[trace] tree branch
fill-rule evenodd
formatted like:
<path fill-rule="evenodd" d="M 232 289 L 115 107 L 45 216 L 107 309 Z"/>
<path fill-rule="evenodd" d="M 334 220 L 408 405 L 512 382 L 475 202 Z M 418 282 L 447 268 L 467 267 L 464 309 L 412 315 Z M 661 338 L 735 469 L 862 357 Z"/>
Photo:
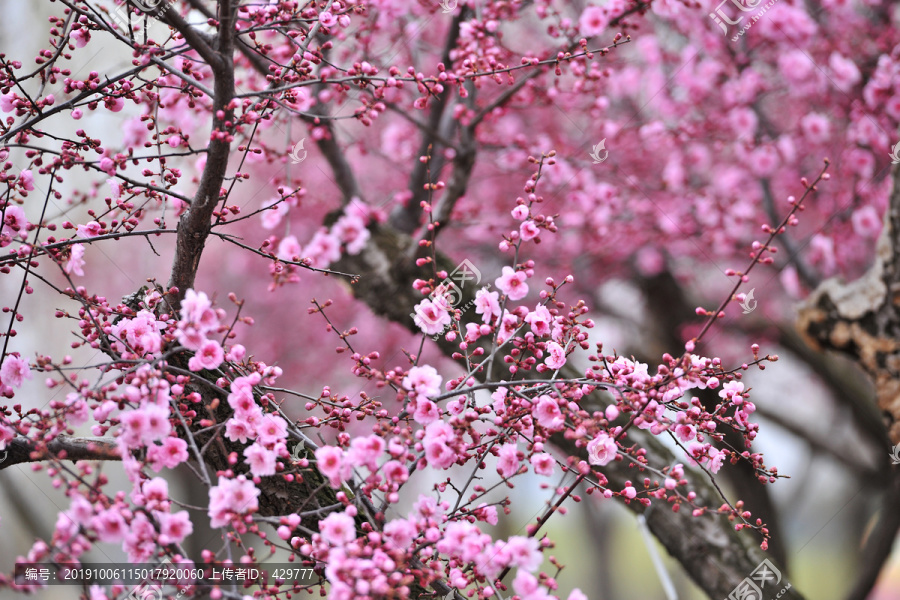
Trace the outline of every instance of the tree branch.
<path fill-rule="evenodd" d="M 65 435 L 60 435 L 48 443 L 42 443 L 23 437 L 17 437 L 8 443 L 5 451 L 6 457 L 0 464 L 0 471 L 17 464 L 46 461 L 54 459 L 75 461 L 86 460 L 120 461 L 121 457 L 114 439 L 102 437 L 72 437 Z M 5 454 L 0 451 L 0 458 Z"/>
<path fill-rule="evenodd" d="M 213 119 L 211 138 L 207 148 L 207 161 L 192 203 L 179 222 L 175 256 L 168 287 L 178 287 L 180 299 L 188 288 L 193 287 L 200 260 L 211 226 L 211 217 L 218 203 L 221 187 L 226 173 L 230 151 L 231 132 L 234 116 L 231 103 L 235 88 L 233 61 L 235 23 L 232 0 L 218 0 L 219 31 L 215 41 L 217 60 L 211 62 L 214 78 Z"/>

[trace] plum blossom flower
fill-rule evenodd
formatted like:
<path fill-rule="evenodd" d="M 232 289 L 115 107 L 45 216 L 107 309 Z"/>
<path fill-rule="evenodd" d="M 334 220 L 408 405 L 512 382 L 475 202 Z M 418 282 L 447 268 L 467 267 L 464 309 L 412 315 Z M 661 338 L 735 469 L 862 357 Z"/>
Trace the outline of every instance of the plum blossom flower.
<path fill-rule="evenodd" d="M 24 211 L 20 206 L 9 204 L 2 210 L 3 214 L 3 226 L 19 232 L 23 232 L 27 229 L 28 223 L 26 219 Z"/>
<path fill-rule="evenodd" d="M 19 185 L 21 185 L 24 190 L 29 191 L 34 191 L 33 176 L 31 169 L 26 169 L 21 171 L 20 176 L 18 180 Z"/>
<path fill-rule="evenodd" d="M 528 207 L 524 205 L 517 205 L 511 212 L 512 216 L 517 220 L 522 221 L 528 217 L 529 211 Z"/>
<path fill-rule="evenodd" d="M 258 441 L 267 446 L 279 442 L 287 437 L 287 422 L 281 417 L 271 413 L 265 415 L 257 428 Z"/>
<path fill-rule="evenodd" d="M 830 138 L 831 130 L 831 126 L 827 117 L 819 113 L 809 113 L 800 120 L 800 127 L 803 135 L 813 143 L 824 143 Z"/>
<path fill-rule="evenodd" d="M 440 469 L 445 469 L 453 465 L 456 460 L 456 452 L 448 445 L 455 437 L 452 427 L 447 423 L 442 420 L 437 420 L 426 426 L 425 430 L 424 445 L 426 458 L 431 465 Z"/>
<path fill-rule="evenodd" d="M 270 230 L 275 228 L 289 212 L 289 207 L 287 203 L 278 199 L 273 199 L 263 204 L 263 208 L 268 208 L 268 210 L 264 210 L 261 214 L 262 225 L 264 229 Z"/>
<path fill-rule="evenodd" d="M 605 432 L 601 432 L 587 444 L 589 459 L 590 464 L 605 466 L 614 460 L 617 452 L 617 445 L 614 439 Z"/>
<path fill-rule="evenodd" d="M 601 7 L 592 5 L 585 8 L 579 19 L 579 31 L 586 37 L 593 37 L 603 32 L 607 27 L 609 20 L 604 9 Z"/>
<path fill-rule="evenodd" d="M 508 266 L 504 266 L 502 270 L 502 275 L 495 280 L 495 284 L 502 292 L 508 296 L 510 300 L 516 301 L 520 300 L 526 296 L 528 292 L 528 286 L 526 282 L 526 274 L 521 271 L 517 272 Z"/>
<path fill-rule="evenodd" d="M 524 321 L 530 325 L 532 331 L 536 336 L 541 337 L 547 335 L 551 332 L 551 324 L 553 318 L 546 306 L 539 304 L 536 308 L 525 317 Z"/>
<path fill-rule="evenodd" d="M 883 225 L 882 221 L 879 217 L 877 211 L 873 206 L 869 205 L 860 208 L 852 213 L 851 220 L 855 234 L 865 238 L 873 238 L 877 237 L 881 230 Z"/>
<path fill-rule="evenodd" d="M 723 399 L 732 400 L 739 404 L 743 399 L 741 395 L 744 389 L 744 385 L 742 382 L 734 381 L 724 383 L 722 390 L 720 390 L 718 395 Z"/>
<path fill-rule="evenodd" d="M 548 368 L 555 370 L 563 367 L 567 361 L 564 348 L 556 342 L 547 342 L 547 348 L 549 355 L 544 361 Z"/>
<path fill-rule="evenodd" d="M 541 426 L 551 430 L 556 430 L 562 427 L 565 421 L 558 404 L 554 399 L 547 395 L 543 395 L 538 398 L 537 404 L 533 407 L 532 412 L 535 418 Z"/>
<path fill-rule="evenodd" d="M 521 237 L 523 241 L 528 242 L 540 236 L 540 230 L 533 221 L 526 221 L 521 223 L 519 232 Z"/>
<path fill-rule="evenodd" d="M 319 522 L 319 529 L 323 539 L 331 545 L 338 546 L 348 543 L 356 539 L 356 533 L 355 522 L 352 516 L 344 512 L 340 513 L 333 513 Z"/>
<path fill-rule="evenodd" d="M 180 543 L 193 532 L 193 527 L 188 511 L 180 511 L 172 514 L 166 513 L 157 513 L 161 531 L 159 538 L 160 544 L 176 544 Z"/>
<path fill-rule="evenodd" d="M 546 476 L 552 476 L 555 464 L 555 462 L 551 455 L 547 453 L 536 453 L 530 458 L 530 462 L 532 465 L 536 474 Z"/>
<path fill-rule="evenodd" d="M 447 309 L 446 303 L 440 299 L 433 300 L 426 298 L 415 306 L 414 322 L 426 335 L 434 335 L 439 333 L 451 324 L 451 317 Z"/>
<path fill-rule="evenodd" d="M 403 381 L 404 388 L 411 391 L 411 395 L 416 397 L 420 396 L 428 398 L 432 398 L 438 396 L 441 390 L 442 377 L 437 372 L 435 368 L 429 365 L 412 367 Z"/>
<path fill-rule="evenodd" d="M 353 214 L 345 214 L 336 221 L 331 230 L 331 233 L 347 246 L 347 250 L 348 254 L 353 255 L 359 254 L 365 246 L 372 235 L 366 226 L 366 222 L 360 216 Z"/>
<path fill-rule="evenodd" d="M 265 476 L 274 475 L 276 471 L 276 457 L 275 452 L 267 449 L 258 443 L 254 443 L 244 449 L 243 453 L 250 467 L 251 473 L 255 476 Z"/>
<path fill-rule="evenodd" d="M 499 450 L 499 458 L 497 466 L 497 470 L 503 478 L 507 478 L 513 476 L 517 471 L 519 467 L 519 462 L 518 453 L 516 445 L 511 443 L 502 445 Z"/>
<path fill-rule="evenodd" d="M 341 243 L 340 240 L 323 228 L 316 232 L 310 242 L 304 249 L 303 253 L 310 261 L 310 266 L 317 268 L 327 268 L 330 264 L 339 260 L 341 256 L 340 247 Z"/>
<path fill-rule="evenodd" d="M 190 358 L 188 364 L 188 368 L 192 371 L 196 372 L 205 369 L 210 370 L 218 368 L 224 360 L 224 352 L 220 344 L 214 340 L 205 340 L 200 346 L 195 355 Z"/>
<path fill-rule="evenodd" d="M 486 289 L 482 288 L 476 292 L 475 305 L 475 312 L 482 315 L 483 323 L 490 324 L 494 317 L 498 317 L 501 313 L 499 301 L 499 293 L 495 291 L 489 292 Z"/>
<path fill-rule="evenodd" d="M 70 257 L 64 267 L 64 272 L 68 274 L 73 274 L 77 276 L 84 276 L 83 266 L 86 264 L 83 258 L 84 254 L 84 246 L 81 244 L 73 244 L 70 249 Z"/>
<path fill-rule="evenodd" d="M 336 488 L 340 487 L 342 479 L 350 474 L 350 466 L 344 459 L 343 451 L 340 448 L 332 446 L 322 446 L 315 451 L 316 463 L 317 468 L 325 477 L 329 478 L 331 485 Z"/>
<path fill-rule="evenodd" d="M 32 374 L 28 362 L 18 356 L 8 355 L 0 367 L 0 382 L 7 386 L 14 388 L 20 388 L 24 381 L 32 378 Z"/>
<path fill-rule="evenodd" d="M 277 258 L 283 261 L 294 261 L 301 258 L 302 248 L 295 236 L 289 235 L 282 239 L 279 243 L 277 251 Z"/>
<path fill-rule="evenodd" d="M 102 230 L 101 225 L 96 221 L 92 221 L 85 224 L 76 225 L 76 232 L 78 237 L 86 238 L 90 238 L 98 236 Z"/>
<path fill-rule="evenodd" d="M 159 472 L 163 467 L 171 469 L 188 460 L 187 442 L 181 439 L 173 437 L 166 437 L 160 446 L 155 444 L 149 446 L 147 452 L 147 457 L 151 467 L 155 472 Z"/>
<path fill-rule="evenodd" d="M 260 490 L 256 488 L 252 481 L 247 480 L 245 476 L 241 475 L 234 479 L 220 477 L 217 485 L 210 488 L 209 493 L 210 498 L 208 511 L 211 521 L 211 527 L 221 527 L 229 523 L 231 513 L 243 513 L 257 510 Z"/>
<path fill-rule="evenodd" d="M 1 423 L 0 424 L 0 451 L 4 450 L 9 442 L 13 440 L 16 436 L 16 432 L 10 427 Z"/>

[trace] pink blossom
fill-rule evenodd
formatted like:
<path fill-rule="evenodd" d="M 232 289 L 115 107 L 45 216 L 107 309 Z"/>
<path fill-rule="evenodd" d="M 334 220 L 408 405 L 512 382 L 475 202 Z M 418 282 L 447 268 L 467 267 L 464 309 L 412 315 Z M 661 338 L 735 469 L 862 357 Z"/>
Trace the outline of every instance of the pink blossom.
<path fill-rule="evenodd" d="M 324 11 L 319 14 L 319 21 L 323 27 L 334 27 L 337 23 L 337 19 L 330 11 Z"/>
<path fill-rule="evenodd" d="M 303 251 L 304 257 L 310 259 L 310 266 L 317 268 L 327 268 L 330 264 L 339 260 L 341 256 L 340 247 L 340 240 L 324 229 L 320 229 L 315 234 Z"/>
<path fill-rule="evenodd" d="M 429 424 L 425 429 L 424 445 L 426 457 L 430 464 L 435 467 L 440 469 L 444 469 L 448 468 L 456 462 L 456 452 L 448 445 L 455 437 L 452 427 L 442 420 L 438 420 Z"/>
<path fill-rule="evenodd" d="M 84 47 L 91 38 L 89 30 L 85 28 L 74 29 L 71 33 L 71 38 L 75 41 L 75 45 L 78 49 Z"/>
<path fill-rule="evenodd" d="M 586 37 L 591 37 L 601 34 L 606 28 L 609 21 L 605 10 L 601 7 L 592 5 L 585 8 L 579 19 L 579 30 L 582 35 Z"/>
<path fill-rule="evenodd" d="M 162 438 L 168 436 L 171 431 L 171 425 L 169 421 L 170 415 L 169 408 L 154 404 L 149 404 L 142 409 L 146 415 L 147 425 L 144 439 L 148 442 L 157 440 Z"/>
<path fill-rule="evenodd" d="M 524 205 L 517 205 L 511 212 L 512 216 L 517 220 L 522 221 L 528 217 L 529 211 L 528 207 Z"/>
<path fill-rule="evenodd" d="M 171 469 L 188 460 L 189 456 L 187 450 L 187 442 L 181 439 L 173 437 L 166 437 L 160 446 L 155 444 L 149 446 L 147 452 L 147 457 L 151 467 L 155 472 L 159 472 L 163 467 Z"/>
<path fill-rule="evenodd" d="M 497 340 L 501 344 L 508 340 L 519 327 L 518 317 L 514 314 L 504 309 L 504 313 L 499 325 L 497 333 Z"/>
<path fill-rule="evenodd" d="M 34 191 L 33 176 L 32 171 L 28 169 L 21 171 L 20 176 L 18 182 L 24 190 L 29 191 Z"/>
<path fill-rule="evenodd" d="M 70 249 L 70 257 L 64 267 L 64 272 L 78 276 L 84 276 L 83 266 L 86 264 L 83 258 L 84 254 L 84 246 L 81 244 L 73 244 Z"/>
<path fill-rule="evenodd" d="M 859 208 L 853 212 L 851 219 L 854 231 L 858 235 L 865 238 L 876 238 L 881 231 L 883 223 L 874 207 L 870 205 Z"/>
<path fill-rule="evenodd" d="M 608 464 L 614 460 L 617 453 L 617 445 L 615 440 L 605 432 L 601 432 L 587 444 L 589 459 L 590 464 L 604 466 Z"/>
<path fill-rule="evenodd" d="M 18 232 L 23 232 L 27 229 L 28 223 L 23 209 L 17 205 L 9 204 L 3 209 L 3 225 L 8 227 Z"/>
<path fill-rule="evenodd" d="M 13 440 L 16 436 L 15 430 L 8 426 L 4 424 L 0 423 L 0 451 L 4 450 L 9 442 Z"/>
<path fill-rule="evenodd" d="M 724 460 L 727 456 L 727 453 L 719 450 L 714 447 L 710 447 L 708 452 L 710 457 L 709 468 L 714 474 L 718 472 L 723 464 Z"/>
<path fill-rule="evenodd" d="M 385 478 L 389 483 L 400 484 L 405 483 L 409 477 L 409 471 L 404 464 L 396 460 L 391 460 L 384 464 L 382 468 Z"/>
<path fill-rule="evenodd" d="M 413 417 L 416 422 L 423 424 L 428 424 L 440 418 L 441 414 L 440 408 L 432 401 L 425 399 L 419 399 L 416 403 L 416 408 L 413 414 Z"/>
<path fill-rule="evenodd" d="M 0 367 L 0 382 L 7 386 L 14 388 L 20 388 L 24 381 L 32 378 L 32 374 L 28 362 L 21 358 L 13 355 L 7 355 Z"/>
<path fill-rule="evenodd" d="M 89 408 L 87 403 L 81 395 L 75 392 L 67 394 L 66 400 L 66 411 L 68 423 L 73 426 L 79 426 L 87 422 L 89 415 Z"/>
<path fill-rule="evenodd" d="M 360 253 L 372 235 L 366 227 L 366 222 L 359 216 L 352 214 L 346 214 L 339 218 L 332 227 L 331 233 L 347 246 L 347 252 L 351 255 L 356 255 Z"/>
<path fill-rule="evenodd" d="M 482 315 L 483 322 L 487 324 L 491 323 L 494 317 L 499 317 L 501 313 L 499 301 L 499 293 L 495 291 L 489 292 L 486 289 L 482 288 L 476 292 L 475 303 L 475 312 Z"/>
<path fill-rule="evenodd" d="M 268 446 L 284 439 L 287 437 L 287 422 L 281 417 L 271 413 L 265 415 L 257 428 L 258 441 L 264 445 Z"/>
<path fill-rule="evenodd" d="M 282 239 L 278 245 L 277 256 L 281 261 L 298 261 L 302 256 L 302 248 L 295 236 L 291 235 Z"/>
<path fill-rule="evenodd" d="M 103 542 L 120 542 L 124 537 L 127 530 L 127 526 L 121 513 L 119 507 L 114 506 L 100 512 L 92 519 L 91 524 L 96 531 L 98 539 Z"/>
<path fill-rule="evenodd" d="M 269 201 L 263 204 L 263 208 L 269 208 L 261 213 L 262 227 L 269 230 L 276 228 L 289 211 L 288 203 L 277 198 Z"/>
<path fill-rule="evenodd" d="M 540 230 L 533 221 L 524 221 L 520 226 L 519 232 L 521 237 L 523 241 L 527 242 L 538 237 L 540 234 Z"/>
<path fill-rule="evenodd" d="M 410 394 L 415 397 L 422 396 L 428 398 L 433 398 L 440 395 L 441 389 L 442 378 L 437 372 L 435 368 L 429 365 L 412 367 L 403 381 L 404 388 L 414 393 Z"/>
<path fill-rule="evenodd" d="M 185 298 L 182 300 L 180 314 L 183 321 L 189 322 L 199 326 L 205 331 L 212 329 L 218 326 L 218 319 L 207 296 L 204 292 L 197 292 L 192 289 L 188 289 L 185 294 Z"/>
<path fill-rule="evenodd" d="M 636 490 L 633 486 L 629 485 L 624 488 L 623 491 L 624 496 L 629 499 L 634 499 L 636 496 Z"/>
<path fill-rule="evenodd" d="M 741 138 L 752 138 L 756 131 L 758 122 L 758 118 L 751 108 L 743 107 L 738 107 L 731 110 L 728 114 L 729 123 L 736 134 Z"/>
<path fill-rule="evenodd" d="M 276 474 L 276 456 L 274 452 L 257 443 L 254 443 L 244 449 L 242 454 L 247 458 L 246 462 L 249 464 L 251 472 L 254 476 L 267 476 Z"/>
<path fill-rule="evenodd" d="M 567 360 L 565 351 L 561 345 L 555 342 L 547 342 L 547 349 L 550 355 L 545 359 L 545 363 L 549 368 L 554 370 L 562 368 L 565 364 Z"/>
<path fill-rule="evenodd" d="M 532 332 L 539 337 L 547 336 L 551 331 L 552 316 L 546 306 L 539 304 L 534 311 L 529 313 L 524 319 L 526 323 L 530 324 Z"/>
<path fill-rule="evenodd" d="M 417 530 L 415 524 L 406 519 L 393 519 L 384 526 L 384 535 L 392 545 L 394 547 L 400 549 L 406 549 L 410 547 L 417 535 Z"/>
<path fill-rule="evenodd" d="M 221 346 L 217 341 L 211 340 L 206 340 L 200 346 L 195 355 L 191 357 L 188 363 L 188 368 L 192 371 L 199 371 L 204 369 L 211 370 L 218 368 L 224 360 L 224 352 Z"/>
<path fill-rule="evenodd" d="M 436 299 L 436 301 L 426 298 L 415 306 L 414 322 L 426 335 L 434 335 L 439 333 L 451 324 L 451 316 L 447 310 L 446 303 L 440 299 Z"/>
<path fill-rule="evenodd" d="M 339 546 L 350 542 L 356 539 L 356 530 L 354 518 L 345 512 L 340 513 L 333 513 L 329 515 L 319 523 L 319 530 L 324 540 L 332 545 Z"/>
<path fill-rule="evenodd" d="M 249 440 L 257 436 L 255 431 L 246 420 L 238 417 L 231 417 L 226 423 L 225 437 L 234 442 L 246 443 Z"/>
<path fill-rule="evenodd" d="M 330 479 L 331 487 L 340 487 L 342 479 L 349 474 L 349 465 L 345 465 L 343 451 L 339 448 L 332 446 L 322 446 L 315 451 L 316 465 L 321 474 Z"/>
<path fill-rule="evenodd" d="M 519 467 L 519 461 L 517 449 L 515 444 L 504 444 L 499 449 L 497 470 L 503 478 L 509 478 L 515 474 Z"/>
<path fill-rule="evenodd" d="M 557 401 L 547 395 L 542 395 L 537 399 L 538 401 L 532 410 L 532 414 L 541 426 L 550 430 L 557 430 L 561 428 L 565 422 L 565 420 L 561 412 Z"/>
<path fill-rule="evenodd" d="M 818 113 L 809 113 L 800 120 L 800 126 L 804 136 L 813 143 L 824 143 L 830 138 L 831 130 L 831 126 L 827 116 Z"/>
<path fill-rule="evenodd" d="M 552 476 L 554 470 L 555 462 L 551 455 L 547 453 L 536 453 L 530 458 L 530 462 L 532 465 L 536 474 L 546 476 Z"/>
<path fill-rule="evenodd" d="M 16 95 L 11 92 L 6 94 L 0 95 L 0 109 L 5 113 L 13 111 L 15 107 Z"/>
<path fill-rule="evenodd" d="M 542 563 L 543 557 L 539 549 L 540 545 L 538 540 L 534 537 L 512 536 L 503 547 L 504 554 L 509 557 L 509 564 L 518 568 L 531 572 L 535 571 Z"/>
<path fill-rule="evenodd" d="M 188 536 L 193 532 L 193 526 L 188 511 L 180 511 L 172 514 L 164 513 L 158 513 L 157 517 L 159 521 L 161 533 L 159 538 L 160 544 L 179 544 Z"/>
<path fill-rule="evenodd" d="M 739 403 L 744 400 L 741 395 L 744 389 L 744 385 L 742 382 L 734 381 L 729 381 L 724 384 L 722 390 L 720 390 L 718 394 L 721 398 L 735 401 L 735 403 Z"/>
<path fill-rule="evenodd" d="M 528 286 L 526 282 L 526 275 L 523 271 L 516 272 L 510 267 L 504 266 L 502 270 L 502 275 L 495 280 L 495 284 L 502 292 L 508 296 L 510 300 L 516 301 L 525 297 L 528 292 Z"/>
<path fill-rule="evenodd" d="M 258 497 L 260 492 L 251 481 L 240 475 L 236 479 L 220 478 L 217 486 L 210 487 L 209 494 L 210 499 L 208 513 L 211 519 L 211 527 L 221 527 L 228 524 L 230 520 L 230 513 L 243 513 L 258 510 Z"/>
<path fill-rule="evenodd" d="M 77 237 L 90 238 L 100 235 L 102 229 L 100 224 L 96 221 L 92 221 L 86 224 L 81 224 L 76 226 Z"/>

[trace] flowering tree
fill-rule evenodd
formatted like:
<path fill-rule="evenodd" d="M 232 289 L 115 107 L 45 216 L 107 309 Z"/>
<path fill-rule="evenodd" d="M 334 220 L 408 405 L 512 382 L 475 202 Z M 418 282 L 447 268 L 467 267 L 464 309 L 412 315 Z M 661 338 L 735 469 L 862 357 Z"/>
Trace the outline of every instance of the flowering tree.
<path fill-rule="evenodd" d="M 855 355 L 875 381 L 891 429 L 859 408 L 853 416 L 875 447 L 898 442 L 893 294 L 897 199 L 887 168 L 900 113 L 900 57 L 888 3 L 828 1 L 814 7 L 790 0 L 720 3 L 614 0 L 599 4 L 557 2 L 242 1 L 59 0 L 52 3 L 47 47 L 34 58 L 0 55 L 2 270 L 9 294 L 0 383 L 11 404 L 0 413 L 0 470 L 24 464 L 45 472 L 70 498 L 49 539 L 37 540 L 20 562 L 78 563 L 96 543 L 120 545 L 133 563 L 254 564 L 279 550 L 311 571 L 308 579 L 247 584 L 179 581 L 178 596 L 278 598 L 289 590 L 318 590 L 332 598 L 551 598 L 559 575 L 541 568 L 553 543 L 542 528 L 571 502 L 604 498 L 632 509 L 710 598 L 731 595 L 765 559 L 783 566 L 786 558 L 766 487 L 780 476 L 752 446 L 759 428 L 744 374 L 778 360 L 759 345 L 788 348 L 839 392 L 849 385 L 821 356 L 777 328 L 789 305 L 832 275 L 857 276 L 870 263 L 879 231 L 883 247 L 865 285 L 822 284 L 800 314 L 806 337 Z M 645 295 L 650 338 L 619 353 L 592 332 L 597 314 L 629 320 L 626 307 L 599 294 L 602 283 L 629 277 Z M 528 472 L 554 482 L 546 509 L 523 534 L 502 538 L 491 532 L 516 498 L 509 490 Z M 58 329 L 85 358 L 22 352 L 16 331 L 47 315 L 30 311 L 35 296 L 51 296 Z M 862 599 L 872 587 L 900 522 L 887 514 L 852 594 Z M 206 491 L 202 508 L 170 495 L 166 472 L 187 471 Z M 74 67 L 102 48 L 114 48 L 125 64 L 86 74 Z M 201 521 L 219 535 L 193 557 L 186 546 Z M 130 486 L 116 490 L 104 475 L 105 461 L 121 461 Z M 126 597 L 128 585 L 86 586 L 90 599 Z M 22 397 L 36 372 L 45 377 L 45 399 Z M 36 589 L 9 571 L 0 583 L 25 592 Z M 716 478 L 729 473 L 738 498 L 724 494 Z M 107 272 L 107 258 L 128 271 Z M 803 597 L 790 586 L 780 598 Z"/>

